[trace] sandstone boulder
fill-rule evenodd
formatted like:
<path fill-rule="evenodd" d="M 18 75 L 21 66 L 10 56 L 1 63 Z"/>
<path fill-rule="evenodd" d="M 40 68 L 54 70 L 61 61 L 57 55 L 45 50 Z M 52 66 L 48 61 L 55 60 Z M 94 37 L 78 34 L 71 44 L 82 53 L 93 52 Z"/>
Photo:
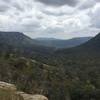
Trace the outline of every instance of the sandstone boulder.
<path fill-rule="evenodd" d="M 0 100 L 48 100 L 48 98 L 42 95 L 36 94 L 38 95 L 27 94 L 23 92 L 18 92 L 15 85 L 4 82 L 1 82 L 0 80 Z"/>
<path fill-rule="evenodd" d="M 42 95 L 36 94 L 38 95 L 25 94 L 27 93 L 21 92 L 16 93 L 18 94 L 22 97 L 23 97 L 24 100 L 48 100 L 48 98 Z"/>

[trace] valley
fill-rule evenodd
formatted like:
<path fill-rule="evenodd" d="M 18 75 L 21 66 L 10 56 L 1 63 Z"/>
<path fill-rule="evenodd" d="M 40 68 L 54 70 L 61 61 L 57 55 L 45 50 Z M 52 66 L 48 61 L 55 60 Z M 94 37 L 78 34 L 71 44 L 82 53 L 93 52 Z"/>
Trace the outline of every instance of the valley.
<path fill-rule="evenodd" d="M 99 100 L 100 96 L 100 55 L 99 57 L 100 52 L 100 48 L 99 44 L 100 40 L 100 34 L 99 34 L 95 37 L 80 45 L 75 47 L 62 49 L 55 49 L 55 47 L 48 47 L 40 45 L 36 45 L 33 41 L 33 40 L 26 36 L 21 33 L 11 32 L 0 32 L 0 61 L 0 81 L 2 81 L 10 83 L 17 85 L 16 86 L 19 91 L 23 91 L 30 94 L 38 94 L 46 96 L 49 100 L 91 100 L 91 99 L 95 100 Z"/>

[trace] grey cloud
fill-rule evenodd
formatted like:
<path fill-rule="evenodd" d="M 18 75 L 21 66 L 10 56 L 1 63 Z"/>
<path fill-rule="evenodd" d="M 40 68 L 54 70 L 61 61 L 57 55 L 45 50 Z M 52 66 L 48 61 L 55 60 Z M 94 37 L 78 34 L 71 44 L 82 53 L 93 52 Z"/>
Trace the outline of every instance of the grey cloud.
<path fill-rule="evenodd" d="M 80 33 L 85 33 L 81 29 L 80 31 L 80 27 L 84 27 L 85 25 L 83 24 L 85 24 L 88 26 L 85 27 L 90 28 L 94 27 L 93 28 L 93 30 L 96 26 L 96 28 L 100 28 L 100 22 L 99 24 L 100 17 L 99 19 L 100 13 L 99 15 L 100 9 L 99 7 L 98 10 L 96 10 L 89 15 L 87 15 L 86 9 L 90 8 L 89 11 L 97 2 L 99 5 L 99 0 L 95 0 L 93 1 L 95 2 L 88 2 L 93 0 L 88 0 L 89 1 L 83 3 L 83 0 L 80 0 L 81 2 L 81 6 L 79 7 L 79 4 L 77 4 L 79 0 L 35 0 L 41 3 L 38 3 L 33 0 L 0 0 L 0 16 L 1 14 L 0 21 L 1 25 L 0 30 L 5 30 L 5 29 L 9 31 L 13 30 L 16 31 L 20 31 L 29 33 L 30 32 L 35 34 L 36 33 L 41 34 L 45 33 L 45 35 L 51 34 L 52 35 L 58 36 L 58 34 L 60 34 L 64 33 L 66 37 L 67 36 L 67 32 L 73 33 L 77 32 L 76 33 L 81 36 L 81 34 L 79 34 Z M 84 15 L 90 16 L 89 19 L 84 17 Z M 86 30 L 86 35 L 90 30 L 83 29 Z M 89 20 L 90 18 L 92 22 L 88 22 L 88 20 Z M 93 24 L 90 26 L 87 25 L 88 24 Z M 77 6 L 80 9 L 76 9 Z M 70 5 L 68 6 L 63 6 L 64 5 Z M 69 8 L 67 7 L 71 8 L 72 9 L 67 9 Z M 77 31 L 78 29 L 79 31 L 79 33 Z M 63 37 L 65 36 L 59 35 Z M 32 1 L 34 2 L 35 3 L 32 3 Z M 43 5 L 41 4 L 42 2 L 43 4 Z M 73 7 L 69 7 L 70 6 L 72 6 Z M 76 17 L 79 16 L 78 18 Z M 78 22 L 78 27 L 77 25 Z M 32 6 L 32 10 L 31 8 Z M 4 19 L 4 23 L 3 21 Z M 75 26 L 74 24 L 75 22 Z M 46 5 L 48 6 L 45 6 Z M 3 12 L 5 13 L 2 13 Z M 76 27 L 73 27 L 74 26 Z"/>
<path fill-rule="evenodd" d="M 61 6 L 65 5 L 74 6 L 78 3 L 78 0 L 36 0 L 34 1 L 38 1 L 47 5 L 56 6 Z"/>
<path fill-rule="evenodd" d="M 29 32 L 34 32 L 38 31 L 41 27 L 41 25 L 37 19 L 33 19 L 29 16 L 25 17 L 22 21 L 21 23 L 20 21 L 20 26 L 22 31 Z"/>
<path fill-rule="evenodd" d="M 64 33 L 64 31 L 65 31 L 63 27 L 47 27 L 44 31 L 49 34 L 53 34 Z"/>
<path fill-rule="evenodd" d="M 8 10 L 10 7 L 6 2 L 4 2 L 1 0 L 0 3 L 0 12 L 4 12 Z"/>
<path fill-rule="evenodd" d="M 38 23 L 33 22 L 33 23 L 22 24 L 26 29 L 26 26 L 29 30 L 29 28 L 36 29 L 40 28 L 42 26 Z"/>
<path fill-rule="evenodd" d="M 81 4 L 78 8 L 84 10 L 90 8 L 91 8 L 97 3 L 93 0 L 88 0 L 87 2 L 87 0 Z"/>
<path fill-rule="evenodd" d="M 3 0 L 3 1 L 9 3 L 7 2 L 11 2 L 11 0 Z"/>
<path fill-rule="evenodd" d="M 4 12 L 8 10 L 9 8 L 9 6 L 0 5 L 0 12 Z"/>
<path fill-rule="evenodd" d="M 57 13 L 56 12 L 52 12 L 45 10 L 46 11 L 41 11 L 44 13 L 48 15 L 58 16 L 62 16 L 67 14 L 65 12 L 61 12 Z"/>
<path fill-rule="evenodd" d="M 96 2 L 100 2 L 100 0 L 95 0 Z"/>
<path fill-rule="evenodd" d="M 13 3 L 12 5 L 14 5 L 12 6 L 18 10 L 23 11 L 24 9 L 22 6 L 17 3 Z"/>
<path fill-rule="evenodd" d="M 100 6 L 98 6 L 95 10 L 95 11 L 90 12 L 89 15 L 91 18 L 91 27 L 100 28 L 100 21 L 99 23 L 100 19 L 100 12 L 99 14 L 100 10 Z"/>

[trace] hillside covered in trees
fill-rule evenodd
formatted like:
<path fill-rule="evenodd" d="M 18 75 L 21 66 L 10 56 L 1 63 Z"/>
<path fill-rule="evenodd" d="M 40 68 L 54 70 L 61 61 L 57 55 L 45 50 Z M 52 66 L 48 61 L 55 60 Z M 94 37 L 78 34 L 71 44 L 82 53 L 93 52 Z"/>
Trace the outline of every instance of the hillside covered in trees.
<path fill-rule="evenodd" d="M 0 81 L 3 81 L 15 84 L 17 87 L 17 89 L 31 94 L 42 94 L 46 96 L 50 100 L 99 100 L 100 98 L 100 64 L 99 49 L 100 35 L 98 35 L 94 38 L 87 42 L 77 47 L 72 48 L 68 49 L 63 49 L 56 51 L 55 50 L 51 48 L 52 50 L 43 48 L 43 52 L 38 52 L 42 50 L 42 49 L 36 50 L 33 54 L 33 50 L 37 48 L 34 48 L 39 46 L 33 46 L 33 42 L 31 43 L 29 41 L 30 41 L 29 37 L 26 42 L 23 43 L 22 35 L 21 37 L 18 33 L 18 39 L 19 39 L 18 43 L 12 39 L 6 39 L 7 42 L 3 41 L 5 37 L 0 37 L 2 42 L 0 44 L 1 44 L 0 51 Z M 30 49 L 30 45 L 32 43 L 31 47 L 33 49 Z M 22 51 L 26 50 L 24 51 L 28 50 L 30 51 L 24 52 Z M 12 36 L 16 38 L 17 37 L 13 34 L 15 36 Z M 10 36 L 5 35 L 9 38 Z M 45 54 L 48 50 L 49 52 Z M 25 47 L 28 46 L 29 46 L 29 47 Z"/>

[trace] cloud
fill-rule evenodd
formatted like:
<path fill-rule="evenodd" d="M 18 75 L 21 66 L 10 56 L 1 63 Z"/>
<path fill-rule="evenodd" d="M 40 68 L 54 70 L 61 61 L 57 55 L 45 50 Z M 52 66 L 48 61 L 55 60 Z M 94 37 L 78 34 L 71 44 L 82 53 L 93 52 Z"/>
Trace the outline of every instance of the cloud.
<path fill-rule="evenodd" d="M 60 7 L 56 9 L 51 7 L 47 7 L 46 9 L 44 8 L 42 8 L 41 12 L 42 12 L 48 15 L 53 16 L 57 16 L 55 17 L 60 16 L 69 15 L 74 14 L 74 8 L 72 7 L 67 6 L 64 6 Z M 67 10 L 66 11 L 66 9 L 67 9 Z"/>
<path fill-rule="evenodd" d="M 10 7 L 8 4 L 2 1 L 0 1 L 0 12 L 4 12 L 8 10 Z"/>
<path fill-rule="evenodd" d="M 70 38 L 74 36 L 85 36 L 90 35 L 94 33 L 99 32 L 100 28 L 99 20 L 100 20 L 99 16 L 100 16 L 99 11 L 100 13 L 100 4 L 99 0 L 77 0 L 38 0 L 38 2 L 35 1 L 37 0 L 0 0 L 0 31 L 14 31 L 25 32 L 25 34 L 26 34 L 33 37 L 33 38 L 39 36 L 45 37 L 49 36 L 53 37 L 52 36 L 59 38 Z"/>
<path fill-rule="evenodd" d="M 83 10 L 91 8 L 94 6 L 95 6 L 96 2 L 95 0 L 83 0 L 83 3 L 82 1 L 78 7 L 78 9 L 82 9 Z"/>
<path fill-rule="evenodd" d="M 61 6 L 65 5 L 74 6 L 78 3 L 78 0 L 35 0 L 38 1 L 46 5 L 55 6 Z"/>
<path fill-rule="evenodd" d="M 100 0 L 95 0 L 96 2 L 100 2 Z"/>
<path fill-rule="evenodd" d="M 91 10 L 91 13 L 90 11 L 89 15 L 91 18 L 91 26 L 96 28 L 100 28 L 100 21 L 99 23 L 100 19 L 100 12 L 99 14 L 100 10 L 100 4 L 96 4 Z"/>

